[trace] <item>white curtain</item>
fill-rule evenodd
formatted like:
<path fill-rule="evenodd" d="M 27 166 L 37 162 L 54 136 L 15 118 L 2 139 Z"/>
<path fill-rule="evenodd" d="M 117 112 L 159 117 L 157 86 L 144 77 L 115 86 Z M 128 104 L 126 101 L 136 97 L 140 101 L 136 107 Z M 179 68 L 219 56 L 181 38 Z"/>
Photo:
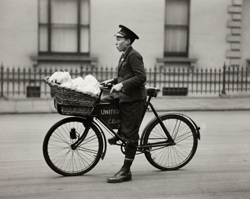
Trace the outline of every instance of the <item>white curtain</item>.
<path fill-rule="evenodd" d="M 52 36 L 51 51 L 54 52 L 77 52 L 77 32 L 76 28 L 71 27 L 69 28 L 53 27 L 52 30 Z"/>
<path fill-rule="evenodd" d="M 51 44 L 51 51 L 54 52 L 76 52 L 77 50 L 77 0 L 52 0 L 51 3 L 51 19 L 52 27 L 51 32 L 52 30 L 51 39 L 52 43 Z"/>
<path fill-rule="evenodd" d="M 166 26 L 165 31 L 165 52 L 186 52 L 187 46 L 187 41 L 188 21 L 188 13 L 189 11 L 188 0 L 166 0 L 166 5 L 165 22 Z"/>
<path fill-rule="evenodd" d="M 39 33 L 39 51 L 48 51 L 48 30 L 47 26 L 40 26 Z"/>
<path fill-rule="evenodd" d="M 39 3 L 39 36 L 39 51 L 47 51 L 48 49 L 48 25 L 47 27 L 48 19 L 48 12 L 47 14 L 48 8 L 48 1 L 44 0 L 40 0 Z"/>
<path fill-rule="evenodd" d="M 77 0 L 52 0 L 51 3 L 51 23 L 54 24 L 77 24 Z"/>
<path fill-rule="evenodd" d="M 166 44 L 165 45 L 165 51 L 168 52 L 186 52 L 187 46 L 187 30 L 182 28 L 166 28 L 165 39 Z"/>
<path fill-rule="evenodd" d="M 89 51 L 89 28 L 85 27 L 82 27 L 81 30 L 81 41 L 80 45 L 81 47 L 80 51 L 83 53 L 88 53 Z"/>
<path fill-rule="evenodd" d="M 188 0 L 166 0 L 166 16 L 165 14 L 166 20 L 165 18 L 166 24 L 173 25 L 187 25 L 188 23 Z"/>
<path fill-rule="evenodd" d="M 89 0 L 81 0 L 81 24 L 83 24 L 88 25 L 89 23 Z"/>
<path fill-rule="evenodd" d="M 80 0 L 80 24 L 78 24 L 78 8 L 79 10 L 78 0 L 51 0 L 51 21 L 49 21 L 48 16 L 48 12 L 49 0 L 39 0 L 39 52 L 48 52 L 48 44 L 49 36 L 51 36 L 50 41 L 51 51 L 54 52 L 74 53 L 78 52 L 78 42 L 80 45 L 80 52 L 87 53 L 89 52 L 89 42 L 90 38 L 89 31 L 89 12 L 90 8 L 89 1 L 91 0 Z M 78 40 L 78 28 L 80 28 L 80 40 Z M 49 25 L 51 25 L 51 35 L 49 33 Z"/>
<path fill-rule="evenodd" d="M 89 39 L 90 41 L 89 32 L 89 1 L 87 0 L 81 0 L 81 14 L 80 18 L 81 22 L 82 27 L 81 25 L 80 46 L 80 51 L 83 53 L 88 53 L 89 51 Z"/>
<path fill-rule="evenodd" d="M 47 14 L 48 6 L 48 1 L 46 0 L 40 0 L 39 3 L 39 9 L 40 7 L 39 12 L 39 22 L 42 23 L 48 23 L 48 12 Z"/>

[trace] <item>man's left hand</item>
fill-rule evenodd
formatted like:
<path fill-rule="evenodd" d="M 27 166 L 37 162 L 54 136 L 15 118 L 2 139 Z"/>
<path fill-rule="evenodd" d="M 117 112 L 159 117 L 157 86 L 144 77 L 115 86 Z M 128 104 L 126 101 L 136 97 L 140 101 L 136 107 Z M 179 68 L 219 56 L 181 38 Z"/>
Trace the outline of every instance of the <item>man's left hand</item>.
<path fill-rule="evenodd" d="M 111 90 L 110 93 L 117 92 L 121 91 L 123 86 L 123 84 L 121 83 L 114 85 Z"/>

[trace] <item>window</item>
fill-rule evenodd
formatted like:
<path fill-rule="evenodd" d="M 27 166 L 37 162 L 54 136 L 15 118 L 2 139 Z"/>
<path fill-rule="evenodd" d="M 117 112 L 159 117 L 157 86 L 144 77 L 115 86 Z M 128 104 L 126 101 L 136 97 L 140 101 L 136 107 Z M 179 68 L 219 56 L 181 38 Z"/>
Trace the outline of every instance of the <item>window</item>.
<path fill-rule="evenodd" d="M 89 43 L 90 39 L 89 32 L 90 27 L 89 22 L 89 0 L 39 0 L 39 55 L 51 55 L 55 54 L 78 55 L 89 55 Z"/>
<path fill-rule="evenodd" d="M 190 4 L 189 0 L 166 0 L 165 17 L 165 35 L 164 56 L 167 57 L 187 57 L 188 55 L 188 50 L 189 28 L 189 10 Z"/>

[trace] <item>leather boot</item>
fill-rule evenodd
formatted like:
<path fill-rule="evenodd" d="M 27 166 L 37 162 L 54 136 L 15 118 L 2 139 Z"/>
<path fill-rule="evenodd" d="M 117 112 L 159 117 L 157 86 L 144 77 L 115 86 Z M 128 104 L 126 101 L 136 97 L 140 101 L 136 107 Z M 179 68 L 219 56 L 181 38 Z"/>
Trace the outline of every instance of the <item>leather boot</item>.
<path fill-rule="evenodd" d="M 112 183 L 117 183 L 121 182 L 130 181 L 132 180 L 132 174 L 129 170 L 129 172 L 125 172 L 121 170 L 119 172 L 112 177 L 108 178 L 107 181 L 107 182 Z"/>

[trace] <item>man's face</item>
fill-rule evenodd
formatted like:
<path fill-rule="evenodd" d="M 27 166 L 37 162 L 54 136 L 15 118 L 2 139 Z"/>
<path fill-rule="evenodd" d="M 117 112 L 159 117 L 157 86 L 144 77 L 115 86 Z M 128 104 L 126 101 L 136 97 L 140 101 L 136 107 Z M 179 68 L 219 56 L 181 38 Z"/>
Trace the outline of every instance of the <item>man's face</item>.
<path fill-rule="evenodd" d="M 124 51 L 128 48 L 129 44 L 129 40 L 124 38 L 125 37 L 116 37 L 116 43 L 115 44 L 119 52 L 123 52 Z"/>

